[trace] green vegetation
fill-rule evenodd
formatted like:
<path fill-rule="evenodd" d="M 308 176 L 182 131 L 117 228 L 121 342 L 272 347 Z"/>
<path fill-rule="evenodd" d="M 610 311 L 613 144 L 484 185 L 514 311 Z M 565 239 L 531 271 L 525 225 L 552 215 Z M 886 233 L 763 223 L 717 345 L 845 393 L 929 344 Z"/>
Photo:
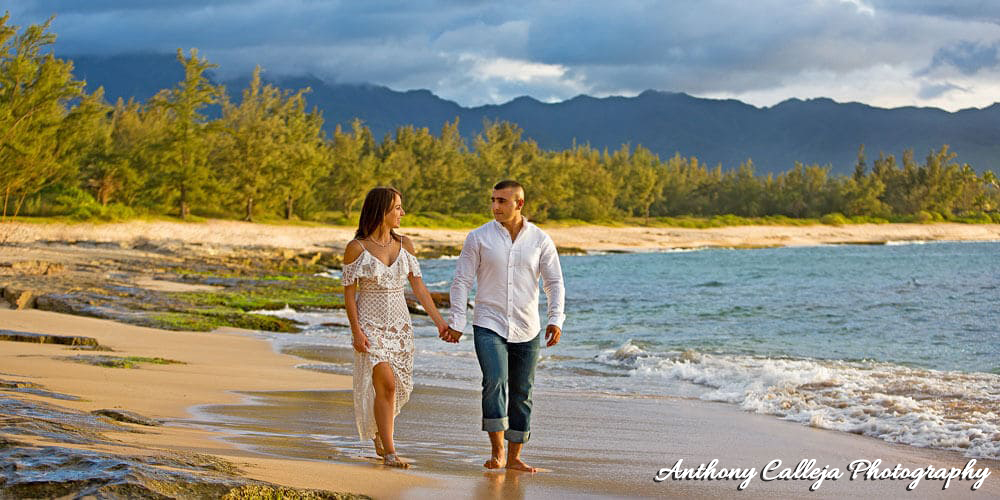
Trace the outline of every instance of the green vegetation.
<path fill-rule="evenodd" d="M 158 313 L 149 317 L 146 322 L 148 326 L 172 330 L 209 331 L 224 326 L 266 331 L 299 333 L 298 322 L 289 319 L 250 312 L 264 310 L 280 310 L 287 306 L 298 310 L 344 308 L 342 288 L 337 281 L 313 276 L 316 266 L 302 266 L 303 269 L 283 270 L 280 275 L 270 268 L 260 275 L 241 274 L 234 269 L 228 269 L 215 271 L 178 268 L 172 271 L 179 275 L 206 279 L 219 279 L 233 281 L 225 288 L 208 292 L 163 292 L 170 300 L 170 312 Z"/>
<path fill-rule="evenodd" d="M 339 286 L 328 290 L 318 289 L 297 288 L 303 284 L 301 280 L 287 280 L 296 287 L 286 288 L 271 286 L 265 283 L 258 287 L 247 289 L 214 291 L 210 292 L 175 292 L 170 295 L 195 306 L 216 306 L 244 311 L 282 309 L 287 305 L 296 309 L 305 308 L 332 308 L 343 307 L 342 290 Z"/>
<path fill-rule="evenodd" d="M 239 311 L 209 311 L 193 309 L 188 312 L 174 312 L 155 314 L 148 321 L 148 326 L 162 329 L 188 331 L 211 331 L 221 327 L 233 327 L 254 330 L 293 333 L 300 332 L 294 321 L 282 318 L 258 314 L 252 314 Z"/>
<path fill-rule="evenodd" d="M 71 361 L 99 366 L 114 368 L 139 368 L 139 364 L 157 364 L 161 365 L 172 364 L 187 364 L 183 362 L 157 357 L 140 357 L 136 356 L 122 357 L 102 355 L 96 356 L 79 355 L 70 357 L 64 359 Z"/>
<path fill-rule="evenodd" d="M 459 134 L 457 122 L 445 123 L 437 135 L 426 128 L 404 126 L 378 141 L 361 121 L 325 134 L 321 113 L 306 106 L 307 89 L 286 91 L 261 82 L 259 68 L 237 103 L 231 101 L 227 89 L 210 83 L 204 73 L 215 65 L 199 57 L 196 49 L 176 54 L 185 71 L 184 80 L 144 102 L 105 103 L 102 88 L 88 95 L 72 73 L 72 62 L 56 58 L 48 48 L 56 41 L 48 22 L 21 30 L 0 17 L 0 191 L 3 218 L 19 215 L 105 221 L 172 215 L 188 221 L 208 217 L 323 222 L 353 226 L 364 194 L 375 185 L 392 185 L 403 191 L 409 226 L 468 228 L 488 220 L 487 195 L 492 184 L 503 178 L 519 179 L 530 194 L 526 212 L 535 222 L 623 224 L 693 227 L 751 224 L 841 224 L 882 221 L 1000 223 L 1000 184 L 992 170 L 979 174 L 969 164 L 960 164 L 947 146 L 927 152 L 921 164 L 911 149 L 898 158 L 880 153 L 869 168 L 862 145 L 853 176 L 832 175 L 830 166 L 796 164 L 781 174 L 757 175 L 751 159 L 728 171 L 678 154 L 665 160 L 641 146 L 622 145 L 616 152 L 578 145 L 564 151 L 545 151 L 512 122 L 486 122 L 480 134 L 467 143 Z M 208 119 L 210 109 L 219 109 L 218 118 Z"/>

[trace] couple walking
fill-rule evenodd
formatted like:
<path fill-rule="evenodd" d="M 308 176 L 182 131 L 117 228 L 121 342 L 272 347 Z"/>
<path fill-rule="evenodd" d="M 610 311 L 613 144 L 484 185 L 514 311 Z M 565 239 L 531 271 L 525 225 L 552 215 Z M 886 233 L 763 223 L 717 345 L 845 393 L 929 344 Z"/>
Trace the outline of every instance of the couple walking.
<path fill-rule="evenodd" d="M 451 306 L 450 323 L 443 320 L 422 280 L 412 241 L 395 233 L 404 214 L 400 192 L 392 188 L 373 188 L 365 198 L 356 236 L 345 249 L 343 272 L 345 303 L 351 327 L 354 358 L 354 394 L 355 416 L 360 438 L 373 440 L 376 452 L 387 465 L 404 468 L 409 464 L 398 457 L 393 439 L 394 420 L 412 392 L 413 330 L 403 293 L 406 281 L 438 329 L 440 339 L 457 344 L 467 325 L 466 306 L 473 283 L 477 284 L 473 322 L 474 346 L 482 373 L 482 430 L 488 433 L 492 455 L 483 465 L 491 469 L 505 468 L 532 472 L 536 470 L 521 459 L 521 450 L 529 438 L 534 374 L 541 344 L 538 310 L 538 283 L 541 276 L 549 307 L 545 338 L 548 348 L 558 343 L 564 318 L 564 287 L 556 248 L 550 237 L 521 215 L 525 200 L 523 187 L 515 181 L 498 182 L 491 193 L 493 220 L 469 233 L 457 263 L 450 294 Z"/>

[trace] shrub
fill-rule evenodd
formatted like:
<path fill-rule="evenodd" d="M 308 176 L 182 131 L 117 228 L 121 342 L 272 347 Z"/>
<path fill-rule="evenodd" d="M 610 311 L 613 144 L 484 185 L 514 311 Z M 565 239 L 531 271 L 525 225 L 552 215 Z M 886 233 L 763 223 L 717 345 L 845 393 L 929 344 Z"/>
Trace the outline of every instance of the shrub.
<path fill-rule="evenodd" d="M 848 219 L 842 214 L 834 212 L 825 215 L 820 218 L 820 222 L 823 224 L 838 226 L 849 224 L 852 222 Z"/>

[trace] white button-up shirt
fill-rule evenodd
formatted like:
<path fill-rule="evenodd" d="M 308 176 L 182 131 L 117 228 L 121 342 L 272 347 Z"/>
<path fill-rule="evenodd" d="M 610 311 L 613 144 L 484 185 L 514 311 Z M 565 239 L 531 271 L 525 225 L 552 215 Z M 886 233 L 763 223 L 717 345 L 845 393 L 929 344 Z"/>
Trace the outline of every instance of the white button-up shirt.
<path fill-rule="evenodd" d="M 457 331 L 463 331 L 466 325 L 466 305 L 473 282 L 478 284 L 475 298 L 473 324 L 492 330 L 512 343 L 526 342 L 536 338 L 540 329 L 538 310 L 539 280 L 541 276 L 547 300 L 548 324 L 561 328 L 565 319 L 564 310 L 565 293 L 561 269 L 556 248 L 551 238 L 535 225 L 525 220 L 523 227 L 513 242 L 505 226 L 494 220 L 470 232 L 466 239 L 456 266 L 456 271 L 450 293 L 451 307 L 450 326 Z"/>

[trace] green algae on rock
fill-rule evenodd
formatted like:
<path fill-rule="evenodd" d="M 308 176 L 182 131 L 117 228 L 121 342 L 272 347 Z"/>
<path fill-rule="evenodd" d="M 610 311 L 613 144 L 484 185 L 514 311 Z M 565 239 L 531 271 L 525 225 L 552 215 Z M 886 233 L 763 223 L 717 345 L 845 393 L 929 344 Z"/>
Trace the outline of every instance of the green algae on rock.
<path fill-rule="evenodd" d="M 0 440 L 0 479 L 0 498 L 225 498 L 240 499 L 259 498 L 348 499 L 368 497 L 326 491 L 291 488 L 241 477 L 239 468 L 227 460 L 204 454 L 159 450 L 153 455 L 118 454 L 81 449 L 73 445 L 115 444 L 102 433 L 109 431 L 137 431 L 88 413 L 38 402 L 0 397 L 0 433 L 6 434 Z M 25 443 L 6 436 L 37 436 L 60 444 L 42 446 Z"/>
<path fill-rule="evenodd" d="M 122 357 L 103 355 L 78 355 L 74 356 L 57 358 L 59 359 L 98 366 L 117 368 L 139 368 L 139 364 L 159 364 L 163 365 L 170 364 L 187 364 L 185 362 L 156 357 L 140 357 L 136 356 Z"/>

